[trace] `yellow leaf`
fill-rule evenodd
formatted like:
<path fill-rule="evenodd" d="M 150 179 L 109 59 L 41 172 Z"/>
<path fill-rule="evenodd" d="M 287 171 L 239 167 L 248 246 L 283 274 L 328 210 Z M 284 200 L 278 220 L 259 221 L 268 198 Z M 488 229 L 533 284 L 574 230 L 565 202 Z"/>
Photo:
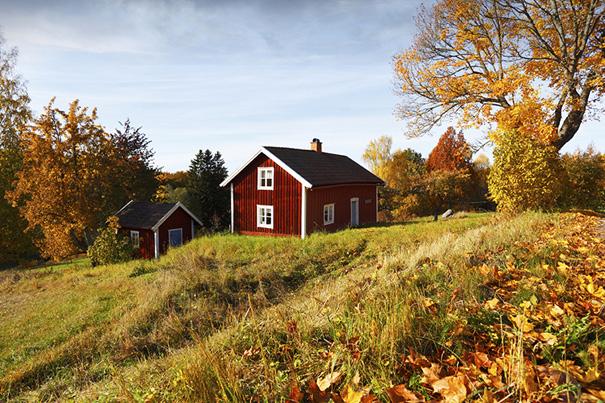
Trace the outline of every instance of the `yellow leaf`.
<path fill-rule="evenodd" d="M 522 314 L 521 314 L 511 317 L 512 321 L 518 329 L 525 333 L 530 331 L 533 330 L 534 326 L 535 325 L 531 324 L 526 316 Z"/>
<path fill-rule="evenodd" d="M 328 389 L 330 386 L 338 381 L 341 375 L 339 371 L 335 371 L 327 375 L 323 378 L 319 379 L 318 377 L 317 381 L 317 385 L 320 390 L 322 392 Z"/>
<path fill-rule="evenodd" d="M 356 391 L 352 386 L 348 385 L 347 385 L 341 395 L 343 402 L 348 403 L 360 403 L 362 398 L 366 393 L 367 392 L 363 390 L 359 391 Z"/>
<path fill-rule="evenodd" d="M 557 305 L 554 305 L 550 310 L 551 315 L 556 316 L 560 316 L 564 314 L 565 312 L 564 310 Z"/>
<path fill-rule="evenodd" d="M 552 346 L 556 344 L 558 339 L 557 338 L 556 336 L 550 333 L 546 332 L 542 333 L 540 333 L 541 339 L 548 345 Z"/>
<path fill-rule="evenodd" d="M 465 384 L 463 375 L 458 375 L 454 376 L 449 376 L 438 380 L 430 384 L 433 388 L 434 392 L 441 394 L 447 402 L 456 403 L 463 402 L 467 396 L 467 392 Z"/>
<path fill-rule="evenodd" d="M 493 298 L 493 299 L 486 301 L 485 304 L 486 308 L 493 310 L 495 309 L 499 302 L 498 298 Z"/>

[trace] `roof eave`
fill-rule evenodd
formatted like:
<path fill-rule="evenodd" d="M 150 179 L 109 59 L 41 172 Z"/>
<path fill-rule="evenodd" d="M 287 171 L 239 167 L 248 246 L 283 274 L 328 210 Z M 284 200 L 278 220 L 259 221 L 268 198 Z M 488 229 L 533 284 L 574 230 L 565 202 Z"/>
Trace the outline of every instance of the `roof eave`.
<path fill-rule="evenodd" d="M 157 231 L 162 224 L 180 207 L 181 208 L 189 215 L 201 226 L 203 226 L 203 225 L 199 219 L 188 209 L 180 202 L 177 202 L 154 226 L 150 228 L 153 232 Z"/>
<path fill-rule="evenodd" d="M 298 173 L 276 156 L 264 147 L 261 147 L 250 159 L 231 175 L 222 182 L 219 186 L 224 187 L 231 183 L 243 170 L 247 167 L 261 154 L 265 155 L 276 163 L 293 177 L 304 186 L 311 189 L 313 185 Z"/>

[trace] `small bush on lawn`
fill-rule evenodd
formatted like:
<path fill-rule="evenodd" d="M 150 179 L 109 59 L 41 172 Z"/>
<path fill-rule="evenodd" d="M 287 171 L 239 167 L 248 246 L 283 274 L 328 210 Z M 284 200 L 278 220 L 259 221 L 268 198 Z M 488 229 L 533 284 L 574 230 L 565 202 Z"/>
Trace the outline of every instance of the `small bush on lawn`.
<path fill-rule="evenodd" d="M 108 226 L 102 229 L 94 242 L 89 248 L 87 253 L 91 261 L 92 266 L 102 265 L 123 262 L 129 260 L 133 254 L 133 250 L 127 237 L 117 232 L 118 226 L 117 217 L 113 216 L 107 220 Z"/>

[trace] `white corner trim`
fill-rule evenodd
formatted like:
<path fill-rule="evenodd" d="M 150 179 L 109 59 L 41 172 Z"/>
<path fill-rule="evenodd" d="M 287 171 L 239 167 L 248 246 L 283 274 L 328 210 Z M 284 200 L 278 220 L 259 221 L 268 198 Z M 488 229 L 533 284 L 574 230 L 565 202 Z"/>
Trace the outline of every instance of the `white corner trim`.
<path fill-rule="evenodd" d="M 306 235 L 307 217 L 307 189 L 304 184 L 301 184 L 302 191 L 301 200 L 301 239 L 305 239 L 307 234 Z"/>
<path fill-rule="evenodd" d="M 230 185 L 231 202 L 230 200 L 230 214 L 231 224 L 230 229 L 231 233 L 235 233 L 234 223 L 235 225 L 234 216 L 234 186 L 232 182 Z"/>
<path fill-rule="evenodd" d="M 158 230 L 154 230 L 154 256 L 157 260 L 159 257 L 159 235 Z"/>
<path fill-rule="evenodd" d="M 177 202 L 155 225 L 151 228 L 154 231 L 158 229 L 179 207 L 181 208 L 188 214 L 201 226 L 202 226 L 202 224 L 198 218 L 181 203 Z"/>
<path fill-rule="evenodd" d="M 308 188 L 312 188 L 312 185 L 298 173 L 291 168 L 264 147 L 261 147 L 259 151 L 253 155 L 250 159 L 237 170 L 222 182 L 220 186 L 224 187 L 228 184 L 240 173 L 256 158 L 261 154 L 264 154 L 287 172 L 296 179 L 302 184 Z"/>

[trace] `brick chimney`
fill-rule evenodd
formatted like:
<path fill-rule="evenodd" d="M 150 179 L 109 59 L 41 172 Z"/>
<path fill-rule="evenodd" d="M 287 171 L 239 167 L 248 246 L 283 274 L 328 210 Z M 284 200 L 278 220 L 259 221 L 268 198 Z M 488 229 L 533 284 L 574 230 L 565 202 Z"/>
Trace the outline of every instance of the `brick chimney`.
<path fill-rule="evenodd" d="M 322 152 L 322 142 L 317 138 L 313 138 L 312 142 L 310 143 L 311 145 L 311 150 L 320 153 Z"/>

